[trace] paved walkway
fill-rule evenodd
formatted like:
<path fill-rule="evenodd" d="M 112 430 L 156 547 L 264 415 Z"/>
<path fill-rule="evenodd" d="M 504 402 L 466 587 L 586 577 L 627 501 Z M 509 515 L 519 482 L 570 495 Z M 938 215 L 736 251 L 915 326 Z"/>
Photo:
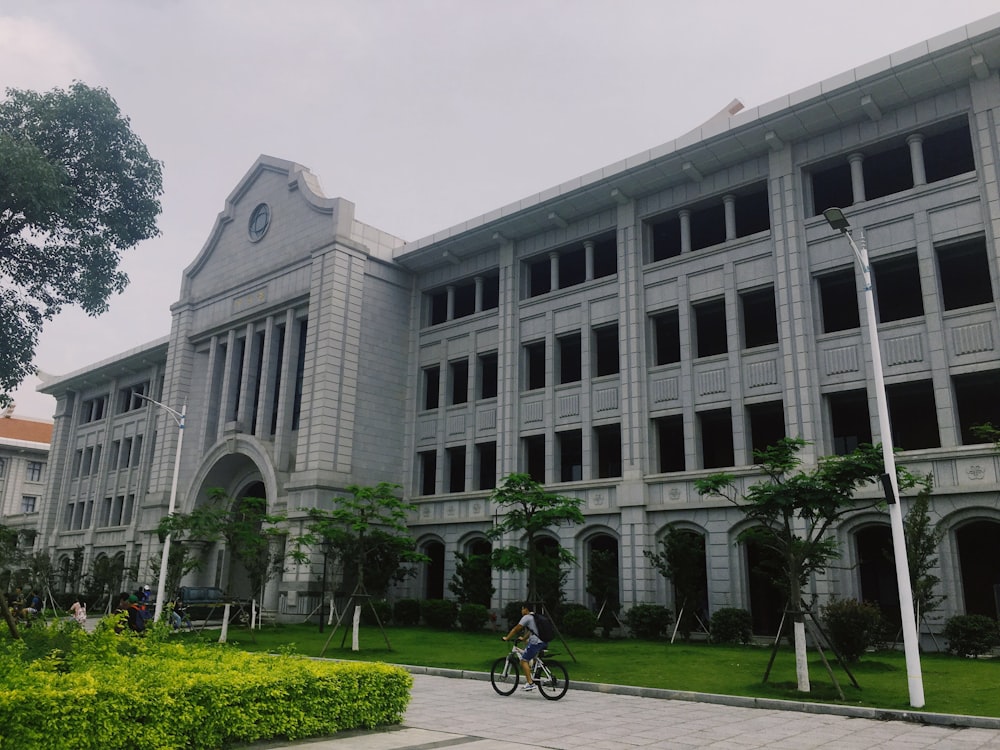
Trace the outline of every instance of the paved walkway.
<path fill-rule="evenodd" d="M 367 732 L 347 732 L 328 739 L 291 743 L 265 743 L 252 746 L 257 750 L 268 748 L 295 748 L 299 750 L 436 750 L 441 747 L 462 750 L 526 750 L 533 747 L 566 750 L 627 750 L 631 748 L 686 750 L 690 748 L 797 750 L 975 750 L 989 748 L 1000 750 L 1000 720 L 979 721 L 982 726 L 948 726 L 955 719 L 942 715 L 924 715 L 932 724 L 821 713 L 824 708 L 815 704 L 796 704 L 801 710 L 782 710 L 622 694 L 611 686 L 571 687 L 562 701 L 549 702 L 536 693 L 499 697 L 482 675 L 465 673 L 471 680 L 415 673 L 411 702 L 401 727 Z M 708 700 L 740 702 L 723 696 L 706 696 Z M 870 716 L 885 715 L 868 710 Z"/>

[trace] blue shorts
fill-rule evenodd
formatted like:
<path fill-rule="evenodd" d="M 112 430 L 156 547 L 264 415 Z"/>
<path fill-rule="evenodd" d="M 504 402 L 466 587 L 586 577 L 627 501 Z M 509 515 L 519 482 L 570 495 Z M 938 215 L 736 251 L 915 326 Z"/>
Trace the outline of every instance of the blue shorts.
<path fill-rule="evenodd" d="M 548 646 L 546 642 L 539 641 L 528 645 L 525 649 L 521 657 L 521 661 L 530 661 Z"/>

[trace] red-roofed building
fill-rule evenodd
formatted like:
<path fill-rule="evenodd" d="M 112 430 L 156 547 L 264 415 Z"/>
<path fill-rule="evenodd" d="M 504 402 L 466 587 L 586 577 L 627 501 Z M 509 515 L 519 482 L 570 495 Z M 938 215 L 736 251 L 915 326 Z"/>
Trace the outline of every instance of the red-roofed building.
<path fill-rule="evenodd" d="M 11 408 L 0 413 L 0 524 L 17 529 L 21 534 L 24 545 L 32 545 L 38 532 L 45 496 L 46 471 L 53 428 L 52 421 L 13 417 Z"/>

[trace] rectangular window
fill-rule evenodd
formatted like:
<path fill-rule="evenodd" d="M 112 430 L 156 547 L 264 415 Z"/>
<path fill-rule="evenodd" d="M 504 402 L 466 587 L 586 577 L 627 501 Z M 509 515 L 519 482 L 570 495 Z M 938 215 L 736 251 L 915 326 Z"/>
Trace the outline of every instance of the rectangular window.
<path fill-rule="evenodd" d="M 1000 427 L 1000 399 L 996 398 L 1000 390 L 1000 371 L 992 370 L 963 375 L 953 376 L 953 385 L 962 445 L 970 445 L 984 442 L 983 438 L 976 436 L 973 432 L 973 427 L 987 423 Z"/>
<path fill-rule="evenodd" d="M 834 455 L 845 455 L 851 453 L 862 443 L 872 444 L 872 437 L 867 392 L 863 390 L 853 390 L 833 393 L 827 395 L 834 445 Z"/>
<path fill-rule="evenodd" d="M 824 333 L 860 328 L 860 319 L 855 270 L 851 268 L 822 275 L 817 277 L 820 297 L 823 329 Z"/>
<path fill-rule="evenodd" d="M 114 498 L 109 516 L 109 525 L 116 526 L 122 525 L 122 517 L 124 502 L 124 496 L 119 495 Z"/>
<path fill-rule="evenodd" d="M 691 242 L 692 250 L 697 250 L 720 244 L 726 241 L 725 209 L 722 202 L 691 211 L 690 220 Z"/>
<path fill-rule="evenodd" d="M 469 366 L 467 358 L 449 363 L 450 392 L 452 405 L 463 404 L 468 401 L 468 386 Z"/>
<path fill-rule="evenodd" d="M 428 324 L 433 326 L 447 321 L 447 294 L 446 290 L 438 290 L 440 291 L 431 292 L 426 295 L 427 305 Z"/>
<path fill-rule="evenodd" d="M 77 449 L 74 453 L 71 474 L 73 478 L 77 478 L 81 476 L 83 453 L 83 449 Z"/>
<path fill-rule="evenodd" d="M 616 375 L 620 372 L 618 326 L 617 323 L 593 329 L 594 363 L 594 372 L 596 376 Z"/>
<path fill-rule="evenodd" d="M 424 392 L 423 407 L 426 410 L 434 409 L 438 408 L 439 404 L 440 372 L 440 366 L 431 366 L 423 369 L 423 388 Z"/>
<path fill-rule="evenodd" d="M 683 417 L 679 414 L 674 416 L 658 417 L 653 420 L 655 430 L 654 434 L 656 442 L 657 471 L 662 473 L 686 470 L 685 460 L 684 431 Z"/>
<path fill-rule="evenodd" d="M 23 495 L 21 499 L 21 513 L 32 513 L 36 512 L 37 497 L 35 496 Z"/>
<path fill-rule="evenodd" d="M 113 499 L 110 497 L 105 497 L 102 501 L 99 515 L 96 526 L 101 527 L 106 527 L 111 525 L 112 507 Z"/>
<path fill-rule="evenodd" d="M 447 448 L 448 472 L 448 493 L 465 492 L 466 448 L 462 447 Z"/>
<path fill-rule="evenodd" d="M 559 453 L 559 462 L 560 482 L 580 481 L 583 477 L 582 430 L 573 430 L 556 434 Z"/>
<path fill-rule="evenodd" d="M 778 330 L 776 316 L 775 298 L 773 287 L 769 287 L 759 290 L 740 293 L 744 340 L 744 348 L 748 349 L 778 343 Z"/>
<path fill-rule="evenodd" d="M 813 216 L 819 216 L 826 208 L 851 206 L 854 202 L 851 172 L 849 163 L 838 161 L 835 165 L 812 172 L 810 176 L 813 198 Z"/>
<path fill-rule="evenodd" d="M 596 240 L 594 250 L 594 278 L 601 278 L 617 274 L 617 242 L 615 237 L 609 237 L 608 239 Z"/>
<path fill-rule="evenodd" d="M 122 468 L 127 468 L 131 467 L 131 460 L 133 439 L 130 437 L 122 439 L 121 448 L 121 454 L 119 462 L 119 466 Z"/>
<path fill-rule="evenodd" d="M 869 201 L 877 198 L 911 189 L 913 185 L 913 175 L 908 146 L 906 144 L 875 154 L 866 155 L 863 162 L 865 197 Z"/>
<path fill-rule="evenodd" d="M 980 237 L 966 242 L 936 248 L 937 261 L 941 287 L 945 310 L 959 309 L 993 302 L 993 293 L 985 239 Z"/>
<path fill-rule="evenodd" d="M 526 262 L 528 281 L 528 296 L 533 297 L 545 294 L 551 291 L 551 269 L 549 257 L 546 255 L 539 258 Z"/>
<path fill-rule="evenodd" d="M 596 447 L 596 469 L 598 478 L 622 477 L 622 452 L 621 429 L 620 424 L 596 426 L 594 432 Z"/>
<path fill-rule="evenodd" d="M 109 459 L 110 463 L 109 470 L 114 471 L 118 469 L 119 465 L 121 446 L 121 440 L 116 440 L 111 443 Z"/>
<path fill-rule="evenodd" d="M 676 309 L 652 315 L 654 361 L 654 365 L 661 365 L 680 362 L 681 356 L 679 321 L 679 313 Z"/>
<path fill-rule="evenodd" d="M 119 413 L 125 413 L 137 410 L 141 408 L 145 405 L 146 401 L 143 397 L 148 396 L 149 383 L 145 382 L 125 387 L 119 391 L 118 402 L 118 407 Z"/>
<path fill-rule="evenodd" d="M 737 237 L 743 237 L 770 229 L 770 219 L 768 195 L 767 195 L 766 185 L 749 193 L 737 195 L 734 206 L 735 222 L 735 232 Z"/>
<path fill-rule="evenodd" d="M 904 450 L 913 450 L 940 447 L 940 438 L 932 380 L 885 385 L 893 442 L 894 447 Z"/>
<path fill-rule="evenodd" d="M 580 247 L 561 251 L 559 257 L 559 289 L 566 288 L 584 283 L 586 279 L 586 264 L 584 247 Z"/>
<path fill-rule="evenodd" d="M 496 487 L 496 442 L 489 442 L 476 444 L 476 458 L 477 464 L 476 468 L 477 484 L 477 489 L 481 490 L 492 489 Z"/>
<path fill-rule="evenodd" d="M 721 354 L 728 352 L 725 302 L 723 298 L 699 303 L 693 305 L 697 354 L 698 358 Z"/>
<path fill-rule="evenodd" d="M 4 477 L 6 473 L 7 459 L 4 457 L 0 456 L 0 478 Z"/>
<path fill-rule="evenodd" d="M 887 322 L 920 316 L 924 314 L 922 295 L 916 253 L 875 262 L 871 264 L 877 308 L 880 322 Z"/>
<path fill-rule="evenodd" d="M 559 383 L 563 384 L 581 381 L 582 368 L 581 357 L 581 336 L 579 332 L 557 337 L 557 348 L 559 359 Z"/>
<path fill-rule="evenodd" d="M 756 453 L 776 444 L 780 440 L 786 436 L 784 407 L 781 401 L 762 403 L 747 405 L 746 410 L 750 433 L 750 446 L 754 464 L 761 463 Z"/>
<path fill-rule="evenodd" d="M 545 435 L 537 435 L 522 438 L 523 458 L 523 463 L 525 471 L 534 481 L 545 484 Z"/>
<path fill-rule="evenodd" d="M 43 469 L 44 465 L 42 462 L 34 461 L 27 461 L 27 481 L 36 482 L 42 482 Z"/>
<path fill-rule="evenodd" d="M 471 315 L 475 313 L 475 306 L 476 288 L 474 282 L 462 284 L 454 287 L 454 304 L 453 317 L 457 319 Z"/>
<path fill-rule="evenodd" d="M 968 122 L 964 121 L 958 128 L 926 137 L 922 145 L 926 179 L 930 183 L 975 170 L 975 161 Z"/>
<path fill-rule="evenodd" d="M 654 262 L 681 255 L 681 231 L 679 217 L 673 216 L 665 219 L 652 222 L 648 225 L 648 233 L 651 249 L 650 258 Z"/>
<path fill-rule="evenodd" d="M 420 477 L 420 495 L 432 495 L 436 493 L 436 476 L 437 460 L 436 451 L 426 451 L 418 454 L 418 458 Z"/>
<path fill-rule="evenodd" d="M 100 420 L 104 418 L 107 401 L 107 396 L 102 396 L 82 402 L 81 407 L 81 423 L 88 423 Z"/>
<path fill-rule="evenodd" d="M 524 357 L 524 374 L 525 390 L 533 390 L 545 388 L 545 341 L 539 341 L 527 344 L 523 347 Z"/>
<path fill-rule="evenodd" d="M 496 398 L 498 387 L 498 356 L 496 352 L 484 354 L 478 356 L 479 383 L 479 399 L 485 399 Z"/>
<path fill-rule="evenodd" d="M 706 411 L 698 413 L 698 422 L 701 435 L 702 468 L 706 469 L 733 466 L 735 462 L 732 419 L 730 408 Z"/>
<path fill-rule="evenodd" d="M 131 523 L 133 516 L 135 502 L 135 498 L 134 494 L 130 494 L 126 497 L 120 525 L 126 526 Z"/>
<path fill-rule="evenodd" d="M 497 309 L 499 305 L 499 275 L 494 273 L 483 278 L 483 294 L 482 307 L 483 311 Z"/>

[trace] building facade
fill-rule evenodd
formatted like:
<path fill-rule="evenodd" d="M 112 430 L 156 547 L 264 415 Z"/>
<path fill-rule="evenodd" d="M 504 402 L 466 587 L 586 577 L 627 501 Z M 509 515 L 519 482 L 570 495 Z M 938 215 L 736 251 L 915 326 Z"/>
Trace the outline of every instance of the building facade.
<path fill-rule="evenodd" d="M 349 485 L 393 481 L 418 508 L 410 526 L 430 561 L 396 596 L 446 597 L 457 553 L 484 551 L 496 511 L 489 496 L 500 477 L 526 471 L 553 491 L 582 499 L 586 524 L 553 529 L 550 539 L 578 556 L 566 582 L 567 600 L 590 604 L 585 571 L 597 550 L 617 559 L 621 605 L 652 601 L 681 606 L 645 557 L 672 524 L 690 531 L 705 549 L 706 613 L 732 605 L 751 610 L 758 633 L 774 632 L 784 603 L 759 571 L 762 553 L 738 542 L 743 514 L 722 499 L 699 496 L 693 481 L 725 468 L 745 486 L 757 479 L 753 452 L 786 435 L 806 439 L 805 464 L 879 438 L 862 284 L 850 245 L 824 221 L 822 210 L 839 205 L 868 239 L 893 437 L 907 469 L 934 477 L 933 517 L 946 531 L 937 556 L 944 613 L 996 613 L 1000 563 L 980 553 L 1000 543 L 1000 459 L 972 430 L 979 423 L 1000 424 L 1000 276 L 1000 14 L 745 112 L 722 115 L 685 136 L 421 240 L 406 242 L 358 221 L 349 200 L 325 197 L 312 173 L 299 165 L 262 155 L 233 191 L 200 253 L 185 271 L 169 337 L 45 384 L 58 403 L 40 545 L 62 560 L 81 545 L 88 559 L 108 556 L 143 573 L 161 547 L 154 529 L 168 506 L 179 429 L 170 413 L 147 399 L 188 412 L 178 475 L 178 509 L 191 510 L 217 486 L 233 497 L 266 497 L 269 509 L 288 513 L 293 534 L 308 508 L 322 507 Z M 887 514 L 866 510 L 837 527 L 842 561 L 811 583 L 816 595 L 866 598 L 897 607 Z M 318 601 L 319 565 L 292 565 L 266 586 L 264 606 L 289 614 L 309 612 Z M 246 582 L 223 544 L 199 547 L 205 565 L 190 578 L 244 595 Z M 494 574 L 496 607 L 524 596 L 523 577 Z"/>
<path fill-rule="evenodd" d="M 53 425 L 51 421 L 13 417 L 15 406 L 11 405 L 0 412 L 0 524 L 15 531 L 18 536 L 18 545 L 28 549 L 34 548 L 42 509 L 46 504 L 45 499 L 49 450 Z"/>

